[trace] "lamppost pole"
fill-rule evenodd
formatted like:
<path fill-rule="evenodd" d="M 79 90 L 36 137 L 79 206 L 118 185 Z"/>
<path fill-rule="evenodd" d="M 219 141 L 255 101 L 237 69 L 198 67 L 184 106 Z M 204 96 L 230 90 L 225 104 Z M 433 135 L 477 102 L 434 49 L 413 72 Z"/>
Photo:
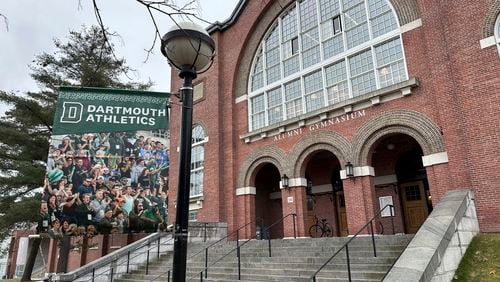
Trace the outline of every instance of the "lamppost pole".
<path fill-rule="evenodd" d="M 187 244 L 188 230 L 189 201 L 190 189 L 190 173 L 191 155 L 192 121 L 193 99 L 193 89 L 192 80 L 196 77 L 196 73 L 189 71 L 185 71 L 180 74 L 184 76 L 184 83 L 180 91 L 182 102 L 181 125 L 180 152 L 179 158 L 180 162 L 179 167 L 179 173 L 177 197 L 176 219 L 175 224 L 174 254 L 173 263 L 173 277 L 174 281 L 185 281 L 186 275 Z"/>
<path fill-rule="evenodd" d="M 175 229 L 173 269 L 173 282 L 184 282 L 186 279 L 186 266 L 187 252 L 190 185 L 192 137 L 193 95 L 193 85 L 192 81 L 197 77 L 197 74 L 208 69 L 213 61 L 215 47 L 215 43 L 205 29 L 198 25 L 191 22 L 177 23 L 173 28 L 162 37 L 161 51 L 165 57 L 167 57 L 171 65 L 180 71 L 179 76 L 184 80 L 183 85 L 180 89 L 180 93 L 182 101 L 181 126 L 179 154 L 179 167 Z"/>

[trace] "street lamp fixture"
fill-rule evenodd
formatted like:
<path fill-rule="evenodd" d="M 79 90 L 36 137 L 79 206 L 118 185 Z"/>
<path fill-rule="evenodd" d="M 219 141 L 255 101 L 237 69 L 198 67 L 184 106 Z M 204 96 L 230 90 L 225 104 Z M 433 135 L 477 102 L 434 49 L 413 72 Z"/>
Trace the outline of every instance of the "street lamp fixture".
<path fill-rule="evenodd" d="M 353 177 L 354 175 L 353 166 L 351 162 L 347 162 L 347 164 L 345 166 L 346 176 L 349 177 Z"/>
<path fill-rule="evenodd" d="M 179 76 L 184 80 L 183 85 L 180 89 L 180 94 L 182 102 L 180 147 L 179 152 L 179 172 L 176 215 L 174 231 L 175 232 L 174 247 L 173 272 L 173 281 L 186 281 L 186 268 L 189 202 L 190 190 L 190 178 L 192 126 L 193 90 L 192 80 L 196 78 L 198 74 L 208 70 L 212 64 L 215 50 L 215 43 L 204 28 L 192 22 L 186 22 L 177 24 L 172 28 L 162 37 L 161 48 L 161 52 L 168 60 L 172 66 L 180 71 Z"/>
<path fill-rule="evenodd" d="M 289 177 L 285 174 L 284 174 L 281 179 L 281 184 L 283 188 L 288 189 L 289 187 Z"/>

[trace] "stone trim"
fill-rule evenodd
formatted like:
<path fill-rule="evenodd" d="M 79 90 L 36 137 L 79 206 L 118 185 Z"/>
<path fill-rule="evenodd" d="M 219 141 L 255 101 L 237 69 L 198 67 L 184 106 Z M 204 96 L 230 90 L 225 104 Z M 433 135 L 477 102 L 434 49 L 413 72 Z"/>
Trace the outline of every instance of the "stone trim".
<path fill-rule="evenodd" d="M 375 176 L 375 172 L 373 167 L 369 166 L 365 166 L 361 167 L 353 167 L 353 172 L 354 176 L 352 177 L 374 176 Z M 340 177 L 342 180 L 350 178 L 346 176 L 346 170 L 340 170 Z"/>
<path fill-rule="evenodd" d="M 283 133 L 295 130 L 299 130 L 304 127 L 321 121 L 329 118 L 333 118 L 357 111 L 358 111 L 410 95 L 412 94 L 412 88 L 419 87 L 419 82 L 417 78 L 411 78 L 407 80 L 384 88 L 373 91 L 364 95 L 358 96 L 350 99 L 318 110 L 310 113 L 306 113 L 297 117 L 283 121 L 279 123 L 271 125 L 240 135 L 240 139 L 244 140 L 245 143 L 251 143 L 265 138 L 269 138 Z"/>
<path fill-rule="evenodd" d="M 400 31 L 401 33 L 405 33 L 414 29 L 418 28 L 422 26 L 422 21 L 419 17 L 419 19 L 415 20 L 404 25 L 400 27 Z"/>
<path fill-rule="evenodd" d="M 383 281 L 451 281 L 460 261 L 473 237 L 479 232 L 479 228 L 474 199 L 474 193 L 470 190 L 454 190 L 446 193 L 420 228 L 394 265 Z"/>
<path fill-rule="evenodd" d="M 284 187 L 283 188 L 281 180 L 279 183 L 280 183 L 279 185 L 280 189 L 288 189 L 298 187 L 303 187 L 307 186 L 307 179 L 303 178 L 293 178 L 289 179 L 289 187 L 287 188 Z"/>
<path fill-rule="evenodd" d="M 289 154 L 289 161 L 286 163 L 289 165 L 288 170 L 293 172 L 292 176 L 296 177 L 305 175 L 305 168 L 304 163 L 307 157 L 308 157 L 314 152 L 321 150 L 325 150 L 333 153 L 341 163 L 345 163 L 350 151 L 350 144 L 348 140 L 337 132 L 331 131 L 319 131 L 307 135 L 300 140 L 292 149 Z"/>
<path fill-rule="evenodd" d="M 434 165 L 442 164 L 447 163 L 449 162 L 447 152 L 439 152 L 441 153 L 436 153 L 428 155 L 423 156 L 422 158 L 423 166 L 426 167 Z"/>
<path fill-rule="evenodd" d="M 423 151 L 424 155 L 428 155 L 445 151 L 444 139 L 438 126 L 429 118 L 423 114 L 412 110 L 400 109 L 396 109 L 385 112 L 373 118 L 360 127 L 353 138 L 352 145 L 352 161 L 354 165 L 362 166 L 370 164 L 370 153 L 375 143 L 386 135 L 399 133 L 407 135 L 415 139 L 419 144 Z"/>
<path fill-rule="evenodd" d="M 480 43 L 481 49 L 484 49 L 493 46 L 497 45 L 496 44 L 496 40 L 494 36 L 490 36 L 490 37 L 485 38 L 481 40 L 480 39 Z"/>
<path fill-rule="evenodd" d="M 241 187 L 236 189 L 235 194 L 236 196 L 249 195 L 256 195 L 256 187 Z"/>
<path fill-rule="evenodd" d="M 237 187 L 252 187 L 255 175 L 259 168 L 266 163 L 270 163 L 276 166 L 280 173 L 280 175 L 285 174 L 291 175 L 290 172 L 285 170 L 286 166 L 286 156 L 284 152 L 278 147 L 274 145 L 270 145 L 259 148 L 257 148 L 251 152 L 243 162 L 240 167 L 237 180 Z"/>
<path fill-rule="evenodd" d="M 248 97 L 248 95 L 243 95 L 241 96 L 236 98 L 235 100 L 235 104 L 241 103 L 242 102 L 247 101 Z"/>

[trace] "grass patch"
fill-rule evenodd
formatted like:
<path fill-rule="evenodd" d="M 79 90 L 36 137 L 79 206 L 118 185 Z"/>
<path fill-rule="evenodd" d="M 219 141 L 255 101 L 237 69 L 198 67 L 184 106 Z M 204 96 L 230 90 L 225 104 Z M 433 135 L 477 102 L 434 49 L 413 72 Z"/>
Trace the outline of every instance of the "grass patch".
<path fill-rule="evenodd" d="M 473 238 L 465 254 L 460 263 L 459 267 L 456 272 L 453 281 L 500 281 L 500 234 L 479 234 Z"/>

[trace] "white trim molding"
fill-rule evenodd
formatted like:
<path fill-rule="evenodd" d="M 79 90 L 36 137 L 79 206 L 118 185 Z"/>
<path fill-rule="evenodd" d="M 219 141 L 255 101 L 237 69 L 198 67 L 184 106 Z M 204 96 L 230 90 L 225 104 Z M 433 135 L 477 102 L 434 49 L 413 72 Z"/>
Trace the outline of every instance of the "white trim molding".
<path fill-rule="evenodd" d="M 290 178 L 289 181 L 289 187 L 287 188 L 299 187 L 303 187 L 307 186 L 307 179 L 305 178 Z M 283 187 L 281 181 L 280 181 L 279 185 L 280 189 L 284 189 L 286 187 Z"/>
<path fill-rule="evenodd" d="M 441 153 L 436 153 L 428 155 L 422 157 L 423 166 L 426 167 L 434 165 L 448 163 L 449 161 L 448 157 L 447 152 L 439 152 Z"/>
<path fill-rule="evenodd" d="M 417 28 L 421 26 L 422 26 L 422 21 L 420 18 L 416 20 L 406 24 L 400 27 L 401 34 Z"/>
<path fill-rule="evenodd" d="M 235 100 L 235 104 L 236 104 L 246 101 L 248 97 L 248 95 L 243 95 L 241 96 L 236 98 Z"/>
<path fill-rule="evenodd" d="M 482 50 L 483 49 L 493 46 L 497 45 L 496 44 L 496 41 L 494 36 L 491 36 L 480 40 L 480 44 Z"/>
<path fill-rule="evenodd" d="M 256 187 L 241 187 L 236 189 L 236 196 L 247 195 L 256 195 Z"/>
<path fill-rule="evenodd" d="M 354 167 L 353 170 L 354 177 L 367 176 L 375 176 L 374 168 L 370 166 L 365 166 L 361 167 Z M 340 178 L 343 179 L 348 179 L 347 175 L 345 170 L 340 170 Z"/>

